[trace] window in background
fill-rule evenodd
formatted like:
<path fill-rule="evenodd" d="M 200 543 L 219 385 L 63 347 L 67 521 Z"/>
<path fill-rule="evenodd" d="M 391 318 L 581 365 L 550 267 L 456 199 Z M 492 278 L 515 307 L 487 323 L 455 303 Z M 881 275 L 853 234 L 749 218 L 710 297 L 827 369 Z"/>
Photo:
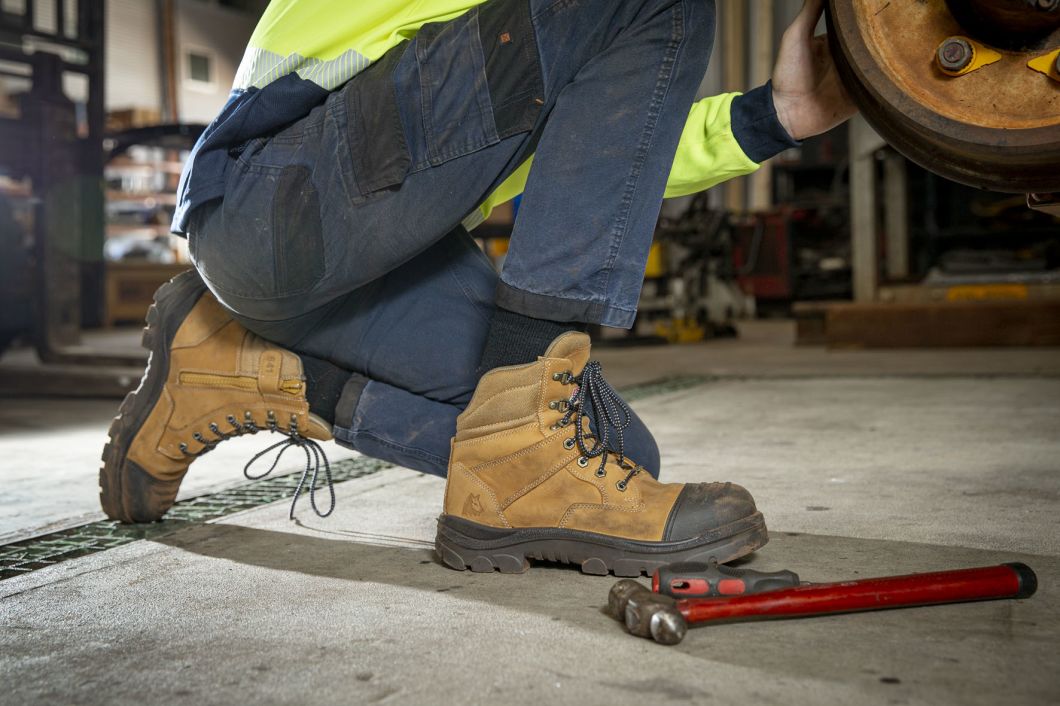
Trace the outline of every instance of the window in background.
<path fill-rule="evenodd" d="M 184 52 L 185 58 L 185 85 L 191 89 L 212 92 L 216 89 L 215 66 L 215 61 L 213 53 L 207 50 L 195 48 L 186 48 Z"/>

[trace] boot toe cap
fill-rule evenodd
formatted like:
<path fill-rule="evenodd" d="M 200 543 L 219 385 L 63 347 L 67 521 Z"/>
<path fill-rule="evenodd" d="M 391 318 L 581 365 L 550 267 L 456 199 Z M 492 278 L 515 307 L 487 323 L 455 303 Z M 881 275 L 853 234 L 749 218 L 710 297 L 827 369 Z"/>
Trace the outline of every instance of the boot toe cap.
<path fill-rule="evenodd" d="M 744 487 L 731 483 L 701 483 L 685 485 L 674 504 L 667 521 L 663 539 L 667 541 L 680 541 L 700 536 L 710 531 L 750 517 L 757 512 L 755 502 L 751 494 Z"/>

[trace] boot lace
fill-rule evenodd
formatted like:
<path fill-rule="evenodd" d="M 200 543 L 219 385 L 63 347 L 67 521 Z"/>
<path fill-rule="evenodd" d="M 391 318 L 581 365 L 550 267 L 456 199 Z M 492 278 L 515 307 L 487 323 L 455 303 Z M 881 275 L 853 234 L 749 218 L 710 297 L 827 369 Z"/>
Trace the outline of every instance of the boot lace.
<path fill-rule="evenodd" d="M 624 456 L 624 433 L 632 421 L 632 412 L 614 389 L 603 377 L 601 364 L 597 361 L 589 361 L 579 376 L 574 376 L 569 373 L 556 373 L 553 378 L 568 384 L 575 384 L 576 388 L 567 402 L 565 414 L 558 422 L 558 426 L 566 426 L 575 421 L 574 441 L 584 459 L 601 458 L 595 475 L 602 478 L 606 473 L 606 465 L 609 458 L 628 473 L 616 485 L 619 491 L 624 492 L 630 480 L 644 469 L 638 464 L 629 463 Z M 587 432 L 581 420 L 588 420 L 590 407 L 595 415 L 596 433 Z"/>
<path fill-rule="evenodd" d="M 244 476 L 250 480 L 260 480 L 275 470 L 286 451 L 297 446 L 305 453 L 305 465 L 294 493 L 288 517 L 293 520 L 297 501 L 308 485 L 308 493 L 312 509 L 321 519 L 328 516 L 334 511 L 336 500 L 330 464 L 322 447 L 317 441 L 304 436 L 298 431 L 296 415 L 291 415 L 287 428 L 281 427 L 271 409 L 267 414 L 267 420 L 264 428 L 258 426 L 250 411 L 245 411 L 242 423 L 233 415 L 228 415 L 226 419 L 231 431 L 223 430 L 219 424 L 212 422 L 207 427 L 214 438 L 209 438 L 197 431 L 191 436 L 203 446 L 200 450 L 192 452 L 186 443 L 179 444 L 179 449 L 185 456 L 196 458 L 207 453 L 224 441 L 234 437 L 266 431 L 277 432 L 287 437 L 256 454 L 244 467 Z M 330 497 L 328 509 L 324 512 L 319 509 L 316 499 L 316 493 L 319 487 L 318 480 L 322 469 Z M 251 469 L 258 460 L 275 451 L 275 455 L 268 469 L 260 473 L 252 473 Z"/>

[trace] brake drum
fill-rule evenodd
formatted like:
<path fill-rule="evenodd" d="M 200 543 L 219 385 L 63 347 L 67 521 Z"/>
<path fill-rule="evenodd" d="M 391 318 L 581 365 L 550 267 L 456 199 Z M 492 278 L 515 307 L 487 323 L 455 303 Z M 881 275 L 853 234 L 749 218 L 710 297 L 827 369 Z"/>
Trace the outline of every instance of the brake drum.
<path fill-rule="evenodd" d="M 996 191 L 1020 193 L 1060 191 L 1060 0 L 829 0 L 829 35 L 842 79 L 868 121 L 892 146 L 923 167 L 958 182 Z"/>

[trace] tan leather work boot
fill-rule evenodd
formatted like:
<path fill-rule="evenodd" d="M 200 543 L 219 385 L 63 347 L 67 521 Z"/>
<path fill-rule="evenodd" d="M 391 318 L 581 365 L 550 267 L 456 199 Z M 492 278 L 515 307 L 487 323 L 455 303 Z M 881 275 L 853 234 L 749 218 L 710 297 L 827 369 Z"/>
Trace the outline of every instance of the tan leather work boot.
<path fill-rule="evenodd" d="M 149 312 L 142 342 L 151 354 L 140 387 L 127 395 L 110 429 L 99 477 L 101 506 L 110 518 L 126 522 L 146 522 L 160 519 L 173 503 L 190 463 L 225 439 L 262 430 L 286 434 L 291 444 L 306 446 L 331 438 L 330 425 L 309 413 L 301 361 L 296 355 L 264 341 L 233 320 L 208 291 L 197 273 L 189 270 L 161 287 Z"/>
<path fill-rule="evenodd" d="M 528 569 L 528 558 L 579 564 L 584 573 L 636 576 L 673 562 L 715 560 L 721 564 L 755 551 L 767 542 L 766 526 L 749 492 L 731 483 L 665 484 L 608 448 L 619 428 L 628 423 L 628 410 L 600 374 L 599 363 L 589 362 L 589 337 L 573 331 L 559 337 L 536 363 L 493 369 L 482 378 L 467 409 L 459 416 L 451 454 L 443 515 L 439 516 L 436 549 L 443 562 L 456 569 L 518 573 Z M 593 404 L 598 437 L 591 436 L 586 413 Z"/>

